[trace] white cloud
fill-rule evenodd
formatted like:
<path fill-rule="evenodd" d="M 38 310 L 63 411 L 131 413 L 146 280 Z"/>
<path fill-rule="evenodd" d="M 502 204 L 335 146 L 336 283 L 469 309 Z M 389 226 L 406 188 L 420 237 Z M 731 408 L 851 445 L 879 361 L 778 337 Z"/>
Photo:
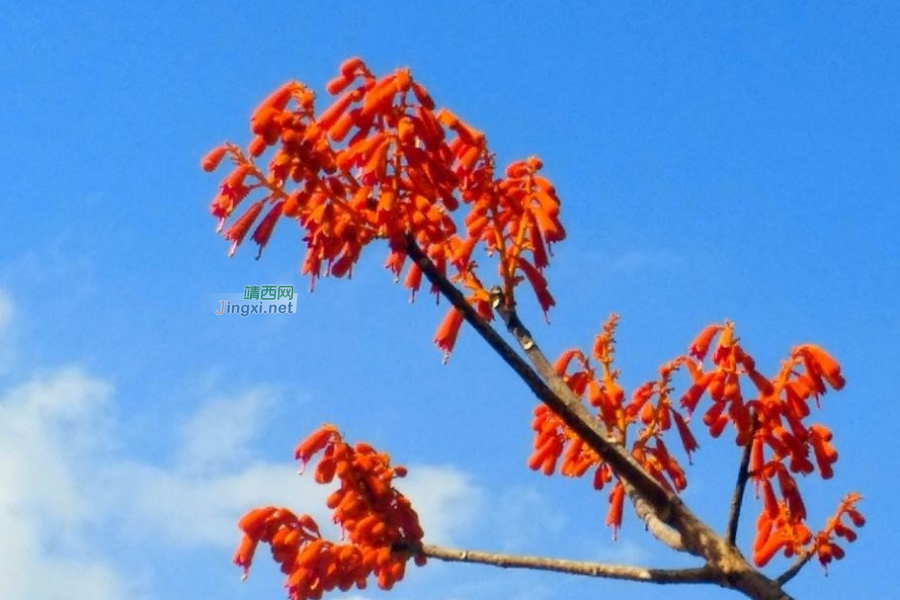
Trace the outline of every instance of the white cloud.
<path fill-rule="evenodd" d="M 179 440 L 171 455 L 151 462 L 124 455 L 128 445 L 116 437 L 116 411 L 110 383 L 73 367 L 35 373 L 29 380 L 0 392 L 0 543 L 4 544 L 0 566 L 0 597 L 18 600 L 112 600 L 149 598 L 147 574 L 129 570 L 125 556 L 108 552 L 115 544 L 165 553 L 175 548 L 231 550 L 239 539 L 236 523 L 242 513 L 256 506 L 272 504 L 311 514 L 322 526 L 324 535 L 337 535 L 324 500 L 333 488 L 316 484 L 311 476 L 297 476 L 297 466 L 288 456 L 270 463 L 254 457 L 253 446 L 281 398 L 274 390 L 260 386 L 230 395 L 211 394 L 183 424 L 172 423 Z M 450 466 L 423 466 L 410 468 L 410 476 L 400 483 L 418 511 L 430 543 L 447 543 L 471 525 L 480 510 L 481 494 L 464 473 Z M 14 348 L 8 341 L 16 310 L 8 296 L 0 289 L 0 374 L 3 370 L 4 352 Z M 367 600 L 359 594 L 347 600 Z"/>
<path fill-rule="evenodd" d="M 0 563 L 0 597 L 27 600 L 112 600 L 136 596 L 106 559 L 93 555 L 83 531 L 94 517 L 86 489 L 83 458 L 96 446 L 86 434 L 92 420 L 109 400 L 109 387 L 103 382 L 89 377 L 77 369 L 69 368 L 14 388 L 0 398 L 0 538 L 3 542 L 3 559 Z"/>
<path fill-rule="evenodd" d="M 591 552 L 591 559 L 596 561 L 617 564 L 642 565 L 648 564 L 656 555 L 650 548 L 654 545 L 647 533 L 641 543 L 629 538 L 622 538 L 617 541 L 609 540 L 602 544 L 595 545 Z M 643 532 L 636 532 L 643 535 Z"/>
<path fill-rule="evenodd" d="M 120 508 L 119 517 L 125 522 L 127 529 L 142 537 L 165 541 L 180 546 L 210 546 L 229 548 L 237 545 L 239 535 L 236 524 L 242 514 L 253 507 L 265 505 L 285 506 L 297 512 L 310 513 L 324 528 L 330 521 L 325 504 L 328 488 L 314 483 L 310 477 L 299 477 L 294 466 L 260 463 L 249 465 L 236 472 L 208 477 L 196 477 L 183 471 L 136 463 L 118 465 L 108 472 L 115 492 L 109 499 Z"/>
<path fill-rule="evenodd" d="M 446 466 L 421 466 L 410 465 L 408 477 L 398 481 L 396 487 L 408 497 L 419 516 L 425 534 L 424 541 L 430 544 L 450 544 L 467 530 L 479 515 L 482 502 L 482 493 L 470 480 L 467 475 L 454 467 Z"/>
<path fill-rule="evenodd" d="M 0 288 L 0 374 L 6 373 L 9 368 L 13 354 L 15 333 L 13 329 L 13 320 L 15 313 L 13 302 L 5 291 Z"/>
<path fill-rule="evenodd" d="M 546 542 L 547 537 L 560 532 L 565 527 L 566 519 L 562 512 L 534 485 L 514 487 L 501 493 L 494 504 L 495 513 L 492 517 L 493 528 L 502 548 L 513 551 L 520 552 Z"/>
<path fill-rule="evenodd" d="M 179 544 L 233 546 L 237 539 L 235 524 L 240 515 L 250 508 L 262 505 L 280 505 L 313 515 L 326 534 L 338 535 L 324 501 L 333 487 L 316 484 L 310 475 L 298 477 L 296 465 L 287 456 L 283 462 L 268 463 L 231 460 L 236 456 L 249 457 L 249 446 L 264 427 L 267 413 L 279 399 L 274 392 L 265 388 L 255 388 L 231 398 L 220 396 L 202 404 L 182 429 L 182 445 L 176 463 L 169 468 L 140 464 L 120 464 L 111 476 L 120 483 L 109 488 L 127 490 L 128 497 L 116 500 L 117 505 L 130 507 L 128 518 L 132 528 L 151 530 Z M 478 515 L 482 495 L 464 473 L 453 466 L 410 466 L 408 477 L 397 481 L 397 486 L 409 497 L 418 513 L 429 543 L 448 543 L 468 528 Z"/>
<path fill-rule="evenodd" d="M 266 411 L 272 407 L 277 399 L 272 391 L 263 387 L 256 387 L 248 390 L 234 398 L 218 396 L 203 403 L 182 427 L 182 437 L 178 460 L 179 466 L 194 473 L 202 473 L 221 470 L 225 467 L 246 462 L 250 445 L 257 437 L 263 424 Z"/>
<path fill-rule="evenodd" d="M 334 537 L 340 533 L 331 524 L 330 512 L 325 505 L 325 500 L 334 487 L 316 484 L 310 474 L 299 477 L 295 463 L 286 460 L 282 463 L 250 463 L 237 470 L 209 475 L 201 475 L 181 464 L 168 468 L 136 463 L 120 464 L 107 472 L 114 484 L 105 487 L 120 492 L 109 497 L 116 506 L 125 507 L 123 515 L 129 530 L 165 537 L 170 542 L 185 546 L 211 545 L 222 547 L 233 547 L 237 541 L 236 521 L 250 508 L 263 505 L 278 505 L 309 514 L 320 524 L 324 535 Z M 428 543 L 448 544 L 474 522 L 481 507 L 481 493 L 463 472 L 448 466 L 410 466 L 408 477 L 397 481 L 397 487 L 409 497 L 420 518 Z M 243 402 L 240 396 L 235 402 Z"/>
<path fill-rule="evenodd" d="M 315 484 L 311 476 L 298 476 L 296 464 L 287 457 L 276 462 L 251 461 L 249 449 L 277 397 L 260 387 L 229 398 L 219 395 L 202 404 L 180 429 L 180 446 L 173 451 L 170 464 L 153 464 L 121 455 L 115 436 L 111 385 L 75 367 L 41 374 L 0 396 L 0 539 L 5 544 L 0 569 L 0 597 L 21 600 L 114 600 L 147 596 L 125 573 L 125 567 L 98 546 L 98 541 L 161 550 L 174 547 L 230 549 L 238 543 L 237 519 L 248 509 L 270 503 L 309 513 L 323 526 L 323 533 L 336 535 L 324 500 L 332 488 Z M 452 467 L 416 466 L 401 484 L 418 510 L 430 543 L 447 543 L 471 524 L 479 512 L 481 494 L 464 473 Z"/>

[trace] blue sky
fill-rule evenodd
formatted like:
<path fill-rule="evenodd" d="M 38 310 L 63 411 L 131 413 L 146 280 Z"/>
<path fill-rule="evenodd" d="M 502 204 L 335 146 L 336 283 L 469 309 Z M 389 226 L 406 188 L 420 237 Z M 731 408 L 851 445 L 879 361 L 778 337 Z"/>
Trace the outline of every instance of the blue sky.
<path fill-rule="evenodd" d="M 0 158 L 6 174 L 0 181 L 0 396 L 0 597 L 20 600 L 208 597 L 228 600 L 283 598 L 280 578 L 264 557 L 243 585 L 230 562 L 236 517 L 248 507 L 272 501 L 314 511 L 324 494 L 293 473 L 292 445 L 321 422 L 337 422 L 351 439 L 367 439 L 412 467 L 407 491 L 424 515 L 427 539 L 463 546 L 652 565 L 684 564 L 628 521 L 617 544 L 603 525 L 605 500 L 584 482 L 543 478 L 524 468 L 530 441 L 528 393 L 474 337 L 465 331 L 447 367 L 430 341 L 442 311 L 425 298 L 413 305 L 380 267 L 380 250 L 366 259 L 351 281 L 322 281 L 313 295 L 300 294 L 296 316 L 261 319 L 221 318 L 213 314 L 221 295 L 266 282 L 308 286 L 298 273 L 303 251 L 297 231 L 282 224 L 259 263 L 249 247 L 230 260 L 206 208 L 219 181 L 198 169 L 199 157 L 224 139 L 247 143 L 249 111 L 274 88 L 292 77 L 321 90 L 343 59 L 359 54 L 379 73 L 407 64 L 438 100 L 486 133 L 501 163 L 538 153 L 561 195 L 569 239 L 559 246 L 548 276 L 558 303 L 548 328 L 532 313 L 533 329 L 549 353 L 589 343 L 609 311 L 621 313 L 618 361 L 629 386 L 647 379 L 708 323 L 733 318 L 746 346 L 770 373 L 794 343 L 818 342 L 839 357 L 849 382 L 843 393 L 826 396 L 821 419 L 833 427 L 841 457 L 834 480 L 813 487 L 812 523 L 823 521 L 846 491 L 861 490 L 870 524 L 827 577 L 812 564 L 789 587 L 796 597 L 877 597 L 888 587 L 882 567 L 893 550 L 897 393 L 885 386 L 900 360 L 898 348 L 900 99 L 897 3 L 789 3 L 618 3 L 438 2 L 421 9 L 402 3 L 161 2 L 150 3 L 62 2 L 9 3 L 0 10 Z M 433 600 L 544 599 L 580 595 L 654 599 L 663 589 L 553 575 L 433 564 L 415 571 L 388 598 Z M 687 495 L 712 522 L 722 524 L 736 449 L 703 438 Z M 665 588 L 667 598 L 726 598 L 720 589 Z M 381 598 L 368 589 L 344 597 Z"/>

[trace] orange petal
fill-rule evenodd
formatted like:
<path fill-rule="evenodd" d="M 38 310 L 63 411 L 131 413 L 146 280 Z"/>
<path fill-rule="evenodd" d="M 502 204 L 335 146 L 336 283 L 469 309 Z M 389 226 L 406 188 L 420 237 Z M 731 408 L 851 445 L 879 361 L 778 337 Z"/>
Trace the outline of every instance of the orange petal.
<path fill-rule="evenodd" d="M 227 151 L 227 147 L 223 145 L 224 146 L 219 146 L 210 151 L 206 156 L 204 156 L 201 162 L 202 169 L 207 172 L 212 172 L 217 168 Z"/>
<path fill-rule="evenodd" d="M 701 360 L 706 356 L 713 337 L 724 328 L 720 325 L 709 325 L 701 331 L 699 335 L 693 341 L 689 349 L 689 354 Z"/>
<path fill-rule="evenodd" d="M 236 249 L 242 242 L 248 231 L 259 215 L 264 205 L 264 201 L 258 201 L 251 206 L 228 230 L 225 234 L 225 237 L 233 242 L 230 253 L 233 254 Z"/>
<path fill-rule="evenodd" d="M 434 341 L 438 347 L 448 355 L 452 352 L 454 346 L 460 329 L 464 319 L 462 314 L 454 306 L 448 312 L 438 329 L 435 335 Z"/>

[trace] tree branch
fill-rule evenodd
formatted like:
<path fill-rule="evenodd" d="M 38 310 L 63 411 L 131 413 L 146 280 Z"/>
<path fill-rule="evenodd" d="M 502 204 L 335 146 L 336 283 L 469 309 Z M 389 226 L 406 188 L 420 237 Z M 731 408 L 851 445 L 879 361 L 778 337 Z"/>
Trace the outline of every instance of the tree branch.
<path fill-rule="evenodd" d="M 568 388 L 534 340 L 530 332 L 521 320 L 514 307 L 505 302 L 500 289 L 495 287 L 491 292 L 494 299 L 494 305 L 507 327 L 537 371 L 544 380 L 549 382 L 554 391 L 558 388 L 565 390 L 563 397 L 571 396 L 580 408 L 584 408 L 582 403 Z M 668 516 L 670 504 L 661 509 L 650 500 L 643 489 L 639 489 L 637 484 L 617 470 L 623 478 L 626 490 L 639 517 L 643 520 L 648 531 L 659 540 L 674 549 L 680 551 L 686 550 L 681 534 L 666 523 L 663 517 Z M 632 458 L 622 446 L 614 442 L 610 442 L 613 447 L 621 452 L 643 472 L 647 473 Z M 601 422 L 605 439 L 611 438 Z M 598 422 L 589 412 L 587 417 L 593 422 Z M 674 496 L 670 496 L 666 501 L 670 503 Z M 658 487 L 658 482 L 653 481 Z"/>
<path fill-rule="evenodd" d="M 644 523 L 645 527 L 649 533 L 662 543 L 677 551 L 683 552 L 686 551 L 682 537 L 680 533 L 659 519 L 655 511 L 634 488 L 631 484 L 626 482 L 625 489 L 633 505 L 636 514 Z"/>
<path fill-rule="evenodd" d="M 735 544 L 740 517 L 743 499 L 749 476 L 748 470 L 753 443 L 752 437 L 751 441 L 744 447 L 739 468 L 735 487 L 730 505 L 729 517 L 726 529 L 726 539 L 729 544 Z"/>
<path fill-rule="evenodd" d="M 811 560 L 815 553 L 811 551 L 804 556 L 799 558 L 783 573 L 774 580 L 777 584 L 782 586 L 795 577 L 806 564 Z"/>
<path fill-rule="evenodd" d="M 601 578 L 648 582 L 663 584 L 709 583 L 714 581 L 712 571 L 707 567 L 684 569 L 657 569 L 634 566 L 550 558 L 537 556 L 506 554 L 472 550 L 463 550 L 431 545 L 425 545 L 419 550 L 428 557 L 444 561 L 484 564 L 504 568 L 520 568 L 550 571 Z"/>
<path fill-rule="evenodd" d="M 411 235 L 406 234 L 406 253 L 417 265 L 432 285 L 462 314 L 464 318 L 500 357 L 523 381 L 541 402 L 547 406 L 627 483 L 633 487 L 637 496 L 643 499 L 657 519 L 678 533 L 684 549 L 705 559 L 709 581 L 726 588 L 735 589 L 756 600 L 791 600 L 779 584 L 751 566 L 732 543 L 727 542 L 687 508 L 679 497 L 662 486 L 621 446 L 612 441 L 603 423 L 595 418 L 555 372 L 513 310 L 499 298 L 495 298 L 494 307 L 535 367 L 534 369 L 476 312 L 459 289 L 444 276 L 422 250 Z"/>
<path fill-rule="evenodd" d="M 531 360 L 536 363 L 537 372 L 483 319 L 479 316 L 460 291 L 441 273 L 424 253 L 412 237 L 408 235 L 406 241 L 406 253 L 413 259 L 428 279 L 462 314 L 464 318 L 525 383 L 537 397 L 553 411 L 624 479 L 632 484 L 664 522 L 673 503 L 681 503 L 677 496 L 671 494 L 656 481 L 621 447 L 610 441 L 605 426 L 591 415 L 581 402 L 555 373 L 525 327 L 508 310 L 504 311 L 502 306 L 495 306 L 510 330 L 525 350 Z"/>
<path fill-rule="evenodd" d="M 526 356 L 544 380 L 557 384 L 571 394 L 568 387 L 555 371 L 549 361 L 535 342 L 530 332 L 522 321 L 514 307 L 504 301 L 501 288 L 497 287 L 491 290 L 494 305 L 510 332 L 523 350 Z M 644 523 L 647 530 L 658 540 L 677 551 L 686 551 L 681 534 L 663 521 L 657 507 L 653 506 L 629 479 L 623 477 L 626 491 L 638 516 Z M 582 403 L 576 398 L 579 408 Z M 624 451 L 621 445 L 613 444 Z M 590 420 L 597 422 L 591 415 Z M 608 433 L 604 436 L 609 439 Z"/>

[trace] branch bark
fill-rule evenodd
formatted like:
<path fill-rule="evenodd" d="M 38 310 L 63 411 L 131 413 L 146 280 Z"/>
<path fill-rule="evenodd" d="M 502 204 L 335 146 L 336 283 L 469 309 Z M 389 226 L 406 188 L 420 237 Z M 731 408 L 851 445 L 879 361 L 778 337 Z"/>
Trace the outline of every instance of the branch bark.
<path fill-rule="evenodd" d="M 800 571 L 812 558 L 815 555 L 813 551 L 799 558 L 783 573 L 774 580 L 782 586 L 795 577 Z"/>
<path fill-rule="evenodd" d="M 645 527 L 649 533 L 662 543 L 677 551 L 683 552 L 686 551 L 682 537 L 680 533 L 662 521 L 659 518 L 654 510 L 635 489 L 630 483 L 625 483 L 625 490 L 635 510 L 636 515 L 644 522 Z"/>
<path fill-rule="evenodd" d="M 464 550 L 424 544 L 420 549 L 422 553 L 431 558 L 449 562 L 462 562 L 488 565 L 504 568 L 518 568 L 549 571 L 593 577 L 667 584 L 713 583 L 713 573 L 706 567 L 683 569 L 659 569 L 634 566 L 551 558 L 545 557 L 497 553 L 473 550 Z"/>
<path fill-rule="evenodd" d="M 745 490 L 749 475 L 748 469 L 753 445 L 753 439 L 745 446 L 743 450 L 739 467 L 736 483 L 729 510 L 729 517 L 726 529 L 726 539 L 729 544 L 735 544 Z"/>

